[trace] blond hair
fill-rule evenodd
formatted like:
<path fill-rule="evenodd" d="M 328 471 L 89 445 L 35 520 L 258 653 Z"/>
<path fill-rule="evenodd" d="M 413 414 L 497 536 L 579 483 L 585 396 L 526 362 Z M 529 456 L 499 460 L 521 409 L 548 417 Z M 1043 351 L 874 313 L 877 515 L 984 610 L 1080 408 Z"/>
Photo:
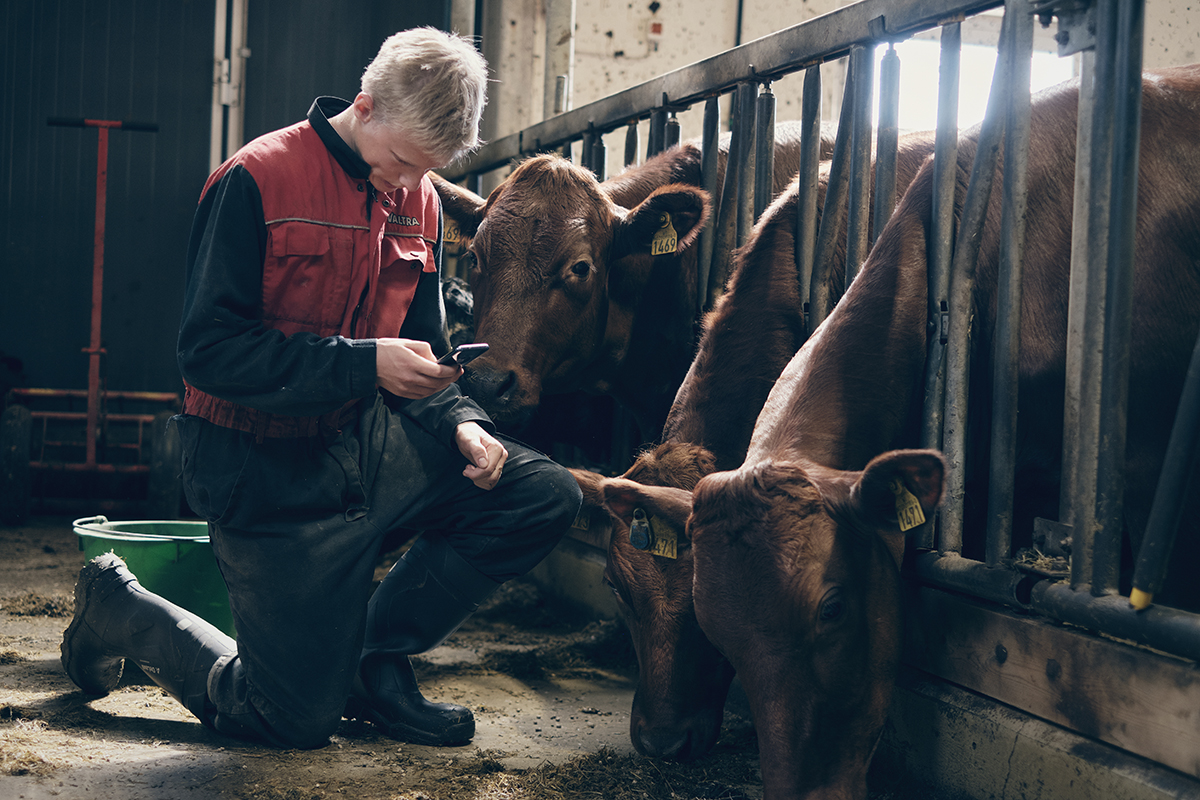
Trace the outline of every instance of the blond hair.
<path fill-rule="evenodd" d="M 480 145 L 478 129 L 486 98 L 487 63 L 468 38 L 429 27 L 420 27 L 399 32 L 386 39 L 375 57 L 366 68 L 361 80 L 361 90 L 372 97 L 374 109 L 383 123 L 401 131 L 426 153 L 447 164 L 472 151 Z"/>

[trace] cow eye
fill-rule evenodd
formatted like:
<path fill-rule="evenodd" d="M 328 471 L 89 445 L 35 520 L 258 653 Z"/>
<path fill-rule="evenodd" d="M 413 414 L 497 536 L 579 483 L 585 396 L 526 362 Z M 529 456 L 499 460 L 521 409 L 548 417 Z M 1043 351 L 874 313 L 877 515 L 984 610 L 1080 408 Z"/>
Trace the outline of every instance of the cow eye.
<path fill-rule="evenodd" d="M 819 610 L 819 621 L 827 623 L 835 621 L 841 617 L 844 612 L 844 604 L 839 590 L 832 590 L 822 599 Z"/>
<path fill-rule="evenodd" d="M 578 278 L 583 278 L 587 277 L 591 270 L 591 265 L 586 261 L 579 261 L 571 266 L 571 271 L 574 276 Z"/>

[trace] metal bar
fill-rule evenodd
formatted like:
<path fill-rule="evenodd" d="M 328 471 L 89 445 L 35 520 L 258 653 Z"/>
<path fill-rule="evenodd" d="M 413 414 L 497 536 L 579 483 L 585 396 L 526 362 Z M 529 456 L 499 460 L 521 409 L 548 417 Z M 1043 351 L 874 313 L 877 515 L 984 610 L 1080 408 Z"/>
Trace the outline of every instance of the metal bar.
<path fill-rule="evenodd" d="M 738 186 L 736 244 L 737 248 L 743 246 L 749 238 L 755 219 L 755 173 L 756 156 L 755 141 L 758 85 L 754 83 L 740 85 L 737 93 L 738 103 L 738 115 L 735 120 L 735 126 L 740 129 L 741 143 L 739 147 L 737 168 Z"/>
<path fill-rule="evenodd" d="M 1033 41 L 1033 18 L 1026 0 L 1008 0 L 1006 13 L 1013 16 L 1012 46 L 1007 51 L 1009 90 L 1005 125 L 1001 231 L 997 285 L 997 304 L 993 351 L 992 415 L 986 544 L 986 564 L 996 566 L 1011 557 L 1017 440 L 1019 349 L 1021 322 L 1022 265 L 1025 253 L 1025 216 L 1027 204 L 1028 153 L 1030 132 L 1030 76 Z"/>
<path fill-rule="evenodd" d="M 56 462 L 49 461 L 30 461 L 30 469 L 53 472 L 86 472 L 109 473 L 149 473 L 150 465 L 140 464 L 123 464 L 101 463 L 91 465 L 84 463 Z"/>
<path fill-rule="evenodd" d="M 626 90 L 543 121 L 492 142 L 442 174 L 451 182 L 470 172 L 482 172 L 501 167 L 525 153 L 549 150 L 565 140 L 579 136 L 591 124 L 606 132 L 628 123 L 631 117 L 646 118 L 652 109 L 662 106 L 664 93 L 675 107 L 686 107 L 713 95 L 728 92 L 741 83 L 789 74 L 824 60 L 831 60 L 845 55 L 853 45 L 871 40 L 868 24 L 881 16 L 886 20 L 884 34 L 895 34 L 924 29 L 957 15 L 971 14 L 998 6 L 998 0 L 862 0 L 660 76 Z"/>
<path fill-rule="evenodd" d="M 591 148 L 591 160 L 590 167 L 596 176 L 597 180 L 603 182 L 606 178 L 606 172 L 607 150 L 601 134 L 596 132 Z"/>
<path fill-rule="evenodd" d="M 1094 95 L 1093 80 L 1095 72 L 1094 50 L 1081 53 L 1081 72 L 1078 105 L 1072 224 L 1071 258 L 1064 396 L 1062 460 L 1059 508 L 1059 522 L 1071 528 L 1076 524 L 1076 506 L 1081 427 L 1080 410 L 1083 406 L 1082 384 L 1083 378 L 1085 317 L 1088 309 L 1088 287 L 1090 264 L 1088 256 L 1089 214 L 1092 194 L 1091 181 L 1091 161 Z"/>
<path fill-rule="evenodd" d="M 871 242 L 876 241 L 891 215 L 896 199 L 896 166 L 899 130 L 898 124 L 900 61 L 894 43 L 890 43 L 881 61 L 880 78 L 879 116 L 876 152 L 874 204 L 874 217 Z"/>
<path fill-rule="evenodd" d="M 647 149 L 647 160 L 665 149 L 665 132 L 668 113 L 667 108 L 659 107 L 651 111 Z"/>
<path fill-rule="evenodd" d="M 101 395 L 107 399 L 178 403 L 180 399 L 178 393 L 136 391 L 104 390 Z M 72 398 L 85 399 L 88 395 L 87 390 L 34 388 L 16 388 L 9 390 L 15 398 L 37 399 L 42 398 Z"/>
<path fill-rule="evenodd" d="M 811 282 L 809 306 L 809 336 L 824 320 L 832 297 L 829 283 L 832 255 L 836 247 L 835 239 L 842 229 L 845 197 L 849 181 L 849 149 L 851 145 L 853 102 L 857 77 L 852 61 L 847 72 L 833 155 L 828 174 L 825 196 L 816 243 Z"/>
<path fill-rule="evenodd" d="M 629 167 L 637 162 L 637 154 L 639 146 L 639 136 L 638 123 L 635 121 L 629 123 L 626 128 L 626 132 L 624 152 L 624 166 Z"/>
<path fill-rule="evenodd" d="M 703 312 L 711 308 L 713 299 L 709 291 L 709 280 L 714 254 L 714 242 L 719 201 L 717 182 L 719 161 L 719 98 L 715 96 L 705 101 L 702 135 L 701 176 L 702 186 L 708 193 L 712 203 L 712 210 L 698 240 L 697 311 Z"/>
<path fill-rule="evenodd" d="M 725 162 L 718 212 L 718 217 L 714 233 L 714 251 L 709 275 L 707 292 L 710 305 L 723 292 L 736 239 L 738 210 L 738 164 L 740 160 L 738 154 L 744 139 L 744 134 L 739 126 L 735 124 L 731 128 L 731 135 Z M 732 101 L 734 112 L 738 107 L 738 96 L 735 91 Z"/>
<path fill-rule="evenodd" d="M 81 421 L 86 420 L 86 412 L 54 411 L 30 411 L 32 418 L 37 419 L 65 421 Z M 154 415 L 140 414 L 107 413 L 106 420 L 109 424 L 129 422 L 149 423 L 154 420 Z"/>
<path fill-rule="evenodd" d="M 980 130 L 952 262 L 949 310 L 950 315 L 946 359 L 946 381 L 943 450 L 948 462 L 947 484 L 940 512 L 941 532 L 939 548 L 943 552 L 961 552 L 965 493 L 967 404 L 970 379 L 970 336 L 974 307 L 975 268 L 977 263 L 982 231 L 990 198 L 1003 126 L 1003 99 L 1008 82 L 1006 54 L 1010 48 L 1013 27 L 1011 14 L 1006 12 L 1001 28 L 998 58 L 984 121 Z"/>
<path fill-rule="evenodd" d="M 851 53 L 852 70 L 857 74 L 853 104 L 852 131 L 853 141 L 850 157 L 850 179 L 847 228 L 846 282 L 847 289 L 868 255 L 870 238 L 870 222 L 869 218 L 871 182 L 872 108 L 874 84 L 874 45 L 853 47 Z"/>
<path fill-rule="evenodd" d="M 913 570 L 922 582 L 936 587 L 967 594 L 1021 610 L 1032 610 L 1056 620 L 1125 639 L 1193 660 L 1200 659 L 1200 614 L 1155 605 L 1143 612 L 1136 611 L 1120 596 L 1094 597 L 1089 592 L 1072 590 L 1067 584 L 1054 582 L 1036 575 L 1025 575 L 1008 568 L 996 568 L 952 554 L 923 553 L 913 560 Z"/>
<path fill-rule="evenodd" d="M 593 126 L 584 133 L 581 146 L 580 159 L 580 166 L 592 171 L 595 175 L 596 170 L 593 164 L 593 159 L 596 139 L 598 138 Z"/>
<path fill-rule="evenodd" d="M 1112 0 L 1103 0 L 1096 5 L 1097 43 L 1091 79 L 1085 74 L 1082 86 L 1092 93 L 1092 113 L 1088 169 L 1090 184 L 1086 256 L 1089 265 L 1083 314 L 1082 354 L 1079 367 L 1079 404 L 1074 476 L 1071 566 L 1071 586 L 1080 587 L 1091 585 L 1094 569 L 1094 545 L 1099 525 L 1096 513 L 1099 447 L 1101 432 L 1101 384 L 1105 320 L 1102 312 L 1106 304 L 1107 283 L 1101 270 L 1108 247 L 1112 187 L 1113 101 L 1111 89 L 1115 80 L 1113 60 L 1110 55 L 1115 45 L 1111 13 Z"/>
<path fill-rule="evenodd" d="M 940 554 L 935 552 L 925 552 L 917 555 L 911 562 L 913 570 L 919 579 L 928 585 L 963 593 L 1008 606 L 1021 609 L 1028 608 L 1031 586 L 1041 578 L 1027 576 L 1013 569 L 990 567 L 981 562 L 965 558 L 957 553 Z"/>
<path fill-rule="evenodd" d="M 776 99 L 768 83 L 764 83 L 757 99 L 756 118 L 755 174 L 753 204 L 753 218 L 756 222 L 772 199 L 773 189 L 774 157 L 774 138 L 776 107 Z"/>
<path fill-rule="evenodd" d="M 961 23 L 956 21 L 943 26 L 941 31 L 937 122 L 933 171 L 932 224 L 928 273 L 930 330 L 925 377 L 925 402 L 921 439 L 923 448 L 941 449 L 945 390 L 945 352 L 948 339 L 948 306 L 954 219 L 955 188 L 957 171 L 958 102 L 961 49 Z M 918 548 L 929 549 L 935 547 L 934 528 L 935 520 L 931 519 L 916 532 L 914 540 Z"/>
<path fill-rule="evenodd" d="M 104 250 L 106 215 L 106 200 L 108 141 L 108 126 L 98 126 L 98 139 L 93 250 L 93 266 L 92 299 L 89 346 L 82 351 L 89 355 L 88 389 L 87 438 L 86 463 L 92 466 L 96 465 L 96 450 L 98 423 L 100 411 L 100 359 L 104 351 L 101 345 L 104 263 Z"/>
<path fill-rule="evenodd" d="M 1154 606 L 1143 611 L 1135 611 L 1126 598 L 1115 595 L 1097 597 L 1086 591 L 1074 590 L 1062 583 L 1041 582 L 1032 587 L 1031 608 L 1054 619 L 1158 649 L 1187 659 L 1200 660 L 1200 615 L 1161 606 Z"/>
<path fill-rule="evenodd" d="M 1139 549 L 1130 598 L 1133 606 L 1138 609 L 1146 608 L 1160 589 L 1165 578 L 1167 563 L 1181 519 L 1187 490 L 1200 458 L 1200 336 L 1198 336 L 1187 373 L 1142 543 Z"/>
<path fill-rule="evenodd" d="M 817 229 L 817 204 L 819 177 L 821 124 L 820 119 L 821 85 L 820 66 L 809 67 L 805 72 L 802 99 L 802 148 L 798 177 L 798 193 L 794 256 L 797 267 L 799 297 L 806 312 L 805 333 L 809 331 L 807 320 L 809 305 L 806 299 L 811 297 Z"/>
<path fill-rule="evenodd" d="M 1144 9 L 1143 0 L 1118 0 L 1116 12 L 1115 95 L 1112 168 L 1112 197 L 1106 269 L 1107 278 L 1105 339 L 1101 391 L 1100 442 L 1097 467 L 1097 519 L 1099 523 L 1093 556 L 1092 594 L 1116 593 L 1119 579 L 1123 522 L 1123 497 L 1129 382 L 1129 361 L 1131 344 L 1133 276 L 1135 252 L 1140 131 L 1142 42 Z"/>
<path fill-rule="evenodd" d="M 671 111 L 665 123 L 664 140 L 664 149 L 672 147 L 678 144 L 680 140 L 681 131 L 679 122 L 674 111 Z"/>

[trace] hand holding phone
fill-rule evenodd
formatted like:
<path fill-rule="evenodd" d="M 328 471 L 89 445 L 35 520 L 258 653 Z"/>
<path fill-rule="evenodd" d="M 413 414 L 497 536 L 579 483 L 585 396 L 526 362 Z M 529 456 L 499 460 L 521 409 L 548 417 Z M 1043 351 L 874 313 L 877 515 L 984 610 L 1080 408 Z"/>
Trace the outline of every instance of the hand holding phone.
<path fill-rule="evenodd" d="M 489 345 L 485 343 L 470 343 L 458 345 L 436 361 L 441 365 L 456 365 L 461 367 L 483 354 L 489 349 Z"/>

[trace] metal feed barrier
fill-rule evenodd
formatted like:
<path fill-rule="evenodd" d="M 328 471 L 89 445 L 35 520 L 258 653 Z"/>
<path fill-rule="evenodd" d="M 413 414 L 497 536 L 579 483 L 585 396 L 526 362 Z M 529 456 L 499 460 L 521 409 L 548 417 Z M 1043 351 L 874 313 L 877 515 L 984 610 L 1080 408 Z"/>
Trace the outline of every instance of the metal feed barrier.
<path fill-rule="evenodd" d="M 1118 591 L 1122 535 L 1122 478 L 1127 406 L 1134 226 L 1136 210 L 1141 88 L 1143 0 L 1015 0 L 1006 4 L 996 72 L 957 233 L 954 216 L 958 81 L 962 20 L 999 4 L 956 0 L 864 0 L 640 84 L 493 142 L 446 177 L 467 180 L 533 153 L 581 146 L 583 164 L 604 178 L 604 135 L 626 128 L 625 163 L 637 159 L 637 122 L 650 119 L 648 156 L 678 141 L 677 112 L 703 102 L 703 185 L 719 205 L 699 243 L 703 312 L 723 287 L 733 246 L 742 244 L 769 198 L 774 100 L 769 84 L 786 75 L 803 71 L 802 125 L 805 137 L 796 228 L 798 277 L 809 293 L 809 331 L 821 322 L 823 276 L 815 273 L 831 246 L 835 214 L 848 213 L 847 284 L 894 206 L 899 61 L 890 44 L 940 26 L 941 56 L 935 160 L 934 232 L 930 245 L 930 335 L 922 445 L 942 449 L 950 464 L 946 500 L 935 523 L 927 523 L 910 545 L 909 663 L 1082 733 L 1200 778 L 1200 685 L 1191 662 L 1200 660 L 1200 615 L 1152 604 L 1163 580 L 1200 439 L 1200 340 L 1193 356 L 1146 533 L 1137 554 L 1131 599 Z M 1033 540 L 1064 569 L 1030 569 L 1013 550 L 1013 512 L 1019 315 L 1029 129 L 1029 73 L 1035 15 L 1046 25 L 1058 18 L 1059 55 L 1084 52 L 1078 131 L 1062 489 L 1059 520 L 1038 520 Z M 1003 192 L 988 518 L 982 561 L 963 556 L 963 513 L 971 286 L 989 193 Z M 850 62 L 822 224 L 816 222 L 821 63 L 847 56 Z M 874 48 L 889 44 L 882 66 L 876 171 L 876 230 L 868 230 Z M 717 100 L 732 93 L 730 166 L 723 186 L 716 186 Z M 1072 659 L 1092 671 L 1071 702 L 1063 700 Z M 993 188 L 993 169 L 1003 147 L 1003 184 Z M 1036 651 L 1017 658 L 1018 640 Z"/>

